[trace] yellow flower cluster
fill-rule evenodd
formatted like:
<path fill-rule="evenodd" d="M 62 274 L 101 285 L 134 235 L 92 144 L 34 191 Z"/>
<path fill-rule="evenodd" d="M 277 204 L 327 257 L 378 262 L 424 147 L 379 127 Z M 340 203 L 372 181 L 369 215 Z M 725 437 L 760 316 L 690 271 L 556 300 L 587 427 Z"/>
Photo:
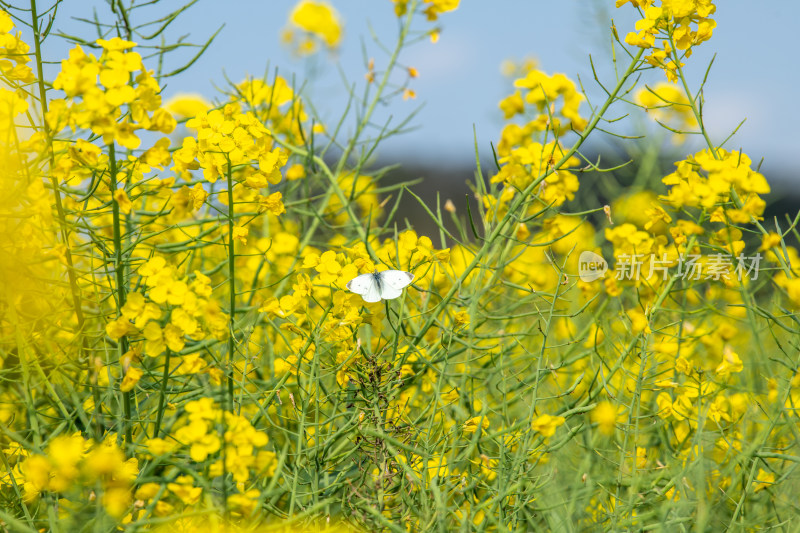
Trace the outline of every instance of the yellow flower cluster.
<path fill-rule="evenodd" d="M 195 94 L 177 93 L 164 104 L 165 109 L 177 117 L 182 118 L 190 118 L 195 116 L 202 112 L 208 111 L 213 106 L 201 95 Z"/>
<path fill-rule="evenodd" d="M 356 347 L 353 336 L 361 324 L 370 326 L 374 348 L 378 347 L 378 337 L 383 327 L 382 304 L 365 304 L 360 296 L 345 290 L 345 284 L 359 274 L 374 272 L 377 268 L 363 243 L 338 253 L 332 250 L 322 252 L 312 248 L 304 251 L 302 267 L 304 271 L 297 274 L 291 292 L 280 297 L 266 297 L 259 310 L 273 320 L 278 320 L 291 336 L 291 340 L 280 339 L 274 349 L 279 356 L 275 361 L 274 372 L 280 377 L 287 373 L 304 375 L 308 373 L 311 359 L 318 348 L 317 343 L 309 343 L 305 330 L 319 328 L 319 334 L 328 342 L 333 343 L 330 351 L 336 355 L 333 363 L 339 385 L 346 386 L 355 370 L 363 361 Z M 415 282 L 423 285 L 431 283 L 447 284 L 444 271 L 431 268 L 433 264 L 446 265 L 450 258 L 450 250 L 435 250 L 429 238 L 409 230 L 400 234 L 397 240 L 388 239 L 374 251 L 383 264 L 397 266 L 415 273 Z M 421 306 L 421 298 L 411 292 L 406 295 L 408 307 Z M 367 313 L 362 312 L 362 308 L 367 308 Z"/>
<path fill-rule="evenodd" d="M 12 41 L 9 23 L 0 16 L 6 47 L 0 51 L 2 127 L 0 222 L 0 380 L 0 446 L 7 469 L 0 477 L 1 519 L 11 529 L 74 528 L 235 531 L 305 530 L 320 519 L 348 519 L 366 531 L 397 528 L 415 531 L 435 522 L 445 529 L 537 530 L 567 502 L 578 529 L 639 530 L 657 527 L 663 517 L 690 524 L 702 510 L 711 523 L 727 524 L 736 509 L 747 509 L 741 524 L 774 508 L 792 510 L 791 504 L 770 496 L 773 487 L 791 488 L 793 432 L 800 388 L 791 350 L 798 330 L 792 313 L 800 304 L 800 256 L 785 240 L 791 230 L 761 228 L 767 182 L 745 154 L 712 148 L 691 155 L 651 190 L 621 190 L 609 207 L 579 195 L 579 173 L 597 170 L 579 150 L 590 129 L 578 112 L 582 97 L 569 78 L 539 72 L 531 61 L 515 68 L 516 92 L 500 104 L 508 122 L 497 149 L 498 173 L 474 184 L 477 197 L 462 214 L 452 201 L 426 209 L 435 223 L 431 232 L 411 229 L 387 194 L 404 191 L 370 170 L 360 129 L 344 142 L 339 125 L 324 149 L 298 95 L 284 78 L 246 80 L 231 87 L 218 106 L 186 95 L 163 107 L 151 74 L 127 40 L 100 40 L 100 59 L 75 48 L 55 83 L 66 95 L 47 116 L 56 131 L 37 124 L 24 43 Z M 659 84 L 634 96 L 636 103 L 671 129 L 697 128 L 692 99 L 672 85 Z M 346 287 L 357 275 L 399 268 L 415 276 L 398 298 L 369 304 Z M 341 39 L 339 16 L 324 2 L 300 2 L 292 22 L 328 47 Z M 754 244 L 769 266 L 758 280 L 734 282 L 731 265 L 714 267 L 713 255 L 738 256 Z M 697 25 L 702 2 L 661 2 L 671 18 L 654 19 L 654 35 Z M 459 6 L 456 0 L 395 1 L 397 10 L 416 8 L 398 23 L 424 22 Z M 134 134 L 161 122 L 164 109 L 185 121 L 174 139 Z M 583 252 L 610 252 L 605 280 L 586 281 Z M 685 256 L 728 277 L 680 279 L 663 272 L 689 268 Z M 644 67 L 637 56 L 607 106 L 636 93 L 630 83 Z M 625 260 L 639 262 L 642 270 L 616 277 Z M 598 191 L 615 193 L 614 174 L 606 173 Z M 335 164 L 330 163 L 338 146 L 354 147 Z M 20 135 L 15 123 L 27 120 L 34 135 Z M 575 145 L 567 149 L 568 131 L 580 132 Z M 633 1 L 650 14 L 654 2 Z M 358 115 L 369 131 L 375 117 Z M 405 85 L 391 88 L 399 100 Z"/>
<path fill-rule="evenodd" d="M 301 0 L 293 9 L 289 18 L 290 27 L 284 31 L 283 38 L 286 43 L 293 43 L 293 48 L 299 55 L 307 55 L 313 53 L 317 50 L 317 43 L 321 41 L 328 49 L 335 49 L 340 43 L 343 30 L 341 18 L 334 8 L 326 1 Z"/>
<path fill-rule="evenodd" d="M 159 460 L 186 455 L 196 464 L 212 460 L 209 467 L 211 476 L 220 476 L 227 471 L 237 483 L 238 493 L 229 496 L 228 504 L 245 516 L 252 510 L 259 492 L 247 487 L 254 475 L 271 477 L 277 465 L 276 454 L 263 448 L 270 442 L 265 432 L 255 430 L 246 417 L 221 410 L 212 399 L 203 397 L 185 404 L 186 416 L 174 427 L 174 439 L 154 438 L 146 440 L 145 449 L 149 458 Z M 136 490 L 135 497 L 143 504 L 139 507 L 152 506 L 156 516 L 170 516 L 180 513 L 190 513 L 200 501 L 204 489 L 190 476 L 176 476 L 175 481 L 164 486 L 151 482 L 144 483 Z M 226 429 L 220 435 L 219 426 Z"/>
<path fill-rule="evenodd" d="M 25 500 L 31 502 L 45 493 L 61 494 L 82 491 L 83 499 L 98 498 L 107 512 L 117 518 L 123 516 L 133 500 L 132 487 L 139 473 L 137 458 L 127 459 L 111 435 L 102 442 L 97 443 L 84 439 L 79 433 L 69 436 L 58 436 L 50 440 L 44 454 L 30 454 L 20 448 L 10 455 L 18 462 L 13 470 L 2 477 L 2 484 L 10 486 L 12 477 L 21 485 Z M 3 453 L 13 452 L 5 449 Z"/>
<path fill-rule="evenodd" d="M 525 190 L 534 182 L 540 184 L 535 192 L 538 206 L 531 205 L 530 209 L 538 209 L 545 205 L 557 207 L 574 198 L 579 185 L 576 175 L 568 169 L 579 164 L 578 158 L 573 156 L 565 159 L 566 152 L 558 139 L 570 131 L 581 131 L 586 125 L 586 121 L 579 115 L 579 107 L 584 98 L 576 89 L 575 84 L 562 74 L 548 75 L 535 68 L 535 62 L 527 61 L 519 67 L 508 67 L 516 74 L 521 76 L 513 83 L 516 87 L 526 90 L 524 94 L 519 90 L 499 103 L 507 120 L 526 113 L 526 104 L 531 104 L 537 115 L 524 124 L 509 122 L 504 126 L 497 147 L 497 160 L 501 167 L 489 182 L 504 184 L 496 193 L 481 195 L 486 221 L 501 221 L 518 193 Z M 518 238 L 526 239 L 530 231 L 521 224 L 518 228 Z M 558 98 L 563 98 L 563 106 L 556 112 Z"/>
<path fill-rule="evenodd" d="M 30 60 L 28 54 L 30 47 L 22 40 L 20 32 L 12 33 L 14 26 L 11 17 L 4 11 L 0 11 L 0 58 L 0 75 L 5 83 L 12 87 L 17 87 L 35 82 L 35 78 L 31 67 L 27 64 Z M 4 106 L 0 109 L 0 113 L 7 113 L 8 109 Z M 2 93 L 8 90 L 2 87 Z"/>
<path fill-rule="evenodd" d="M 351 206 L 356 206 L 362 215 L 376 221 L 384 212 L 379 198 L 375 191 L 377 187 L 376 181 L 372 177 L 365 175 L 356 176 L 351 172 L 347 172 L 340 175 L 337 180 L 342 190 L 352 194 Z M 344 224 L 349 218 L 339 197 L 333 196 L 327 206 L 326 213 L 336 224 Z"/>
<path fill-rule="evenodd" d="M 46 117 L 52 131 L 58 132 L 67 127 L 78 129 L 91 129 L 93 133 L 102 137 L 105 144 L 117 143 L 129 149 L 138 148 L 141 142 L 135 131 L 142 129 L 170 134 L 177 124 L 173 116 L 161 106 L 160 88 L 151 71 L 145 70 L 139 52 L 130 51 L 137 44 L 115 37 L 109 40 L 98 39 L 96 43 L 104 49 L 99 59 L 92 54 L 86 54 L 79 45 L 71 50 L 69 59 L 62 60 L 61 70 L 53 83 L 53 87 L 63 91 L 67 98 L 52 100 Z"/>
<path fill-rule="evenodd" d="M 785 272 L 779 272 L 774 276 L 774 281 L 777 286 L 784 290 L 794 309 L 800 309 L 800 272 L 795 268 L 794 272 L 790 276 Z M 790 254 L 795 256 L 788 263 L 793 266 L 797 265 L 800 258 L 794 248 L 789 248 Z M 774 261 L 779 264 L 781 261 Z"/>
<path fill-rule="evenodd" d="M 438 20 L 438 16 L 442 13 L 453 11 L 459 8 L 460 0 L 423 0 L 425 6 L 424 9 L 424 13 L 429 21 L 434 21 Z M 399 17 L 403 16 L 407 11 L 408 7 L 408 0 L 393 0 L 395 13 Z"/>
<path fill-rule="evenodd" d="M 754 219 L 760 220 L 766 203 L 759 195 L 770 193 L 770 188 L 763 175 L 751 169 L 751 162 L 748 156 L 737 151 L 716 150 L 716 156 L 707 148 L 676 164 L 678 170 L 662 179 L 665 185 L 670 186 L 668 194 L 662 197 L 663 201 L 675 209 L 688 208 L 701 208 L 710 213 L 712 221 L 724 222 L 726 220 L 736 223 L 747 223 Z M 729 205 L 734 197 L 739 199 L 741 205 L 735 206 Z"/>
<path fill-rule="evenodd" d="M 619 7 L 630 2 L 634 6 L 645 16 L 635 24 L 636 32 L 629 32 L 625 39 L 626 43 L 651 51 L 646 59 L 652 65 L 662 69 L 670 81 L 676 82 L 678 68 L 683 66 L 680 59 L 690 56 L 694 47 L 711 38 L 717 22 L 709 17 L 717 10 L 712 0 L 661 0 L 659 6 L 657 0 L 616 0 L 616 6 Z M 656 44 L 657 39 L 661 39 L 661 45 Z"/>
<path fill-rule="evenodd" d="M 107 323 L 105 329 L 110 338 L 117 340 L 126 335 L 131 340 L 143 340 L 143 348 L 139 351 L 151 357 L 159 356 L 168 348 L 175 353 L 185 348 L 187 337 L 194 341 L 203 340 L 208 334 L 218 339 L 226 339 L 228 327 L 228 316 L 220 310 L 217 300 L 211 298 L 211 279 L 196 270 L 192 281 L 178 278 L 175 268 L 167 263 L 163 257 L 157 255 L 138 268 L 138 273 L 148 290 L 146 295 L 138 292 L 130 293 L 121 309 L 121 316 Z"/>
<path fill-rule="evenodd" d="M 197 137 L 185 137 L 182 146 L 173 156 L 175 164 L 173 170 L 180 175 L 187 176 L 186 171 L 202 167 L 204 179 L 213 183 L 221 176 L 225 176 L 231 168 L 258 162 L 259 170 L 246 174 L 245 183 L 254 190 L 266 187 L 268 183 L 277 183 L 281 180 L 280 169 L 288 159 L 288 155 L 281 149 L 273 149 L 273 141 L 270 133 L 251 112 L 242 113 L 240 105 L 228 104 L 221 110 L 213 110 L 207 113 L 203 112 L 189 120 L 186 124 L 189 128 L 196 129 Z"/>
<path fill-rule="evenodd" d="M 55 231 L 56 216 L 53 207 L 53 196 L 46 183 L 35 170 L 47 153 L 42 134 L 29 132 L 42 129 L 29 126 L 29 122 L 37 113 L 36 107 L 29 105 L 30 83 L 35 82 L 28 61 L 29 45 L 23 41 L 19 32 L 14 32 L 10 16 L 0 10 L 0 170 L 0 187 L 5 192 L 0 198 L 0 309 L 0 370 L 7 369 L 14 357 L 8 354 L 49 353 L 56 362 L 72 358 L 54 345 L 64 340 L 66 330 L 75 326 L 75 318 L 69 305 L 65 305 L 66 293 L 63 283 L 63 266 L 65 262 L 65 250 Z"/>
<path fill-rule="evenodd" d="M 308 133 L 301 130 L 303 124 L 307 123 L 308 117 L 302 101 L 289 84 L 286 79 L 277 75 L 271 84 L 259 79 L 248 79 L 236 85 L 236 93 L 231 100 L 235 102 L 242 102 L 247 109 L 253 112 L 262 124 L 268 127 L 272 135 L 276 137 L 282 137 L 285 141 L 297 145 L 302 145 L 304 137 Z M 322 124 L 316 123 L 311 133 L 320 133 L 324 131 Z M 297 179 L 302 176 L 287 174 L 287 179 Z M 301 171 L 302 167 L 295 169 L 295 174 Z"/>
<path fill-rule="evenodd" d="M 553 436 L 558 427 L 564 424 L 565 418 L 561 416 L 553 416 L 548 414 L 544 414 L 536 418 L 531 422 L 532 431 L 539 433 L 545 438 Z"/>
<path fill-rule="evenodd" d="M 552 169 L 565 155 L 564 150 L 558 142 L 554 141 L 544 144 L 532 142 L 527 135 L 513 139 L 521 145 L 497 153 L 501 154 L 499 161 L 502 166 L 499 172 L 491 178 L 491 183 L 503 183 L 505 187 L 499 201 L 499 206 L 503 206 L 512 198 L 514 190 L 522 191 L 534 180 Z M 540 183 L 539 197 L 544 204 L 558 206 L 573 198 L 580 185 L 575 174 L 566 169 L 580 164 L 578 158 L 573 156 L 566 160 L 559 169 L 552 172 Z M 495 199 L 483 198 L 488 211 L 502 216 L 503 212 L 498 206 L 489 204 Z M 503 140 L 510 140 L 506 136 Z"/>
<path fill-rule="evenodd" d="M 514 87 L 524 90 L 524 94 L 519 90 L 502 100 L 499 105 L 507 120 L 526 111 L 525 104 L 532 105 L 536 113 L 535 117 L 523 126 L 516 126 L 521 132 L 508 132 L 504 129 L 502 137 L 523 135 L 528 136 L 535 132 L 549 131 L 558 138 L 572 130 L 581 132 L 588 122 L 580 115 L 579 108 L 585 97 L 577 89 L 573 81 L 563 74 L 559 73 L 549 75 L 531 65 L 530 69 L 521 77 L 514 81 Z M 562 102 L 560 108 L 556 108 L 560 98 Z"/>

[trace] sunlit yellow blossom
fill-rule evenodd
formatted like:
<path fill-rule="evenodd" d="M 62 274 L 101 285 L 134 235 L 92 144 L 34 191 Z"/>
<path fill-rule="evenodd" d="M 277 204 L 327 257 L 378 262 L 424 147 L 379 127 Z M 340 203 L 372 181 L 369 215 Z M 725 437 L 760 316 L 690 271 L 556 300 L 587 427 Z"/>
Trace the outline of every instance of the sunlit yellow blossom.
<path fill-rule="evenodd" d="M 502 100 L 499 105 L 504 114 L 504 118 L 508 119 L 516 115 L 524 112 L 524 103 L 520 91 L 516 91 L 516 92 Z"/>
<path fill-rule="evenodd" d="M 458 390 L 455 388 L 453 388 L 448 391 L 441 394 L 441 398 L 443 402 L 447 404 L 452 403 L 458 401 L 460 396 Z"/>
<path fill-rule="evenodd" d="M 154 438 L 146 440 L 146 447 L 148 452 L 156 456 L 165 454 L 171 450 L 175 447 L 175 443 L 173 442 L 166 441 L 160 438 Z"/>
<path fill-rule="evenodd" d="M 252 489 L 242 494 L 234 494 L 228 497 L 228 505 L 238 513 L 243 516 L 250 516 L 259 503 L 260 492 L 256 489 Z"/>
<path fill-rule="evenodd" d="M 754 491 L 757 491 L 765 489 L 769 487 L 775 483 L 776 477 L 773 472 L 767 472 L 760 467 L 754 483 L 755 485 Z"/>
<path fill-rule="evenodd" d="M 137 43 L 121 39 L 120 37 L 113 37 L 111 40 L 99 39 L 96 41 L 98 45 L 102 46 L 105 50 L 110 51 L 121 51 L 130 49 L 135 47 Z"/>
<path fill-rule="evenodd" d="M 539 113 L 526 127 L 534 131 L 542 131 L 549 130 L 557 136 L 562 136 L 572 129 L 580 131 L 586 126 L 587 122 L 579 113 L 579 106 L 585 98 L 576 88 L 574 82 L 561 73 L 550 75 L 536 69 L 531 69 L 525 73 L 524 77 L 515 80 L 514 87 L 526 90 L 524 101 L 533 106 Z M 519 109 L 520 103 L 512 94 L 511 101 L 506 100 L 505 109 Z M 555 102 L 560 99 L 564 103 L 556 113 Z"/>
<path fill-rule="evenodd" d="M 190 476 L 179 476 L 174 483 L 167 483 L 167 489 L 174 494 L 185 504 L 190 505 L 195 503 L 199 499 L 202 492 L 202 488 L 193 486 L 192 479 Z"/>
<path fill-rule="evenodd" d="M 158 483 L 149 482 L 151 483 L 145 483 L 137 488 L 134 494 L 134 498 L 141 500 L 150 500 L 157 494 L 161 487 Z"/>
<path fill-rule="evenodd" d="M 653 1 L 635 0 L 617 0 L 616 6 L 620 7 L 629 1 L 643 13 L 645 17 L 635 23 L 636 32 L 629 32 L 625 39 L 626 44 L 652 50 L 645 60 L 654 66 L 662 68 L 670 81 L 676 81 L 678 65 L 672 55 L 672 42 L 679 51 L 685 51 L 685 57 L 690 57 L 693 47 L 709 39 L 717 22 L 709 18 L 716 10 L 712 0 L 662 0 L 661 5 L 653 5 Z M 662 39 L 662 48 L 656 44 L 656 39 Z"/>
<path fill-rule="evenodd" d="M 427 461 L 426 466 L 427 479 L 431 480 L 437 477 L 441 480 L 449 474 L 449 470 L 446 459 L 442 457 L 438 458 L 433 458 Z"/>
<path fill-rule="evenodd" d="M 454 316 L 454 324 L 457 326 L 461 326 L 468 325 L 470 321 L 469 314 L 465 311 L 458 311 Z"/>
<path fill-rule="evenodd" d="M 296 356 L 291 355 L 285 358 L 276 358 L 274 362 L 274 371 L 276 376 L 282 376 L 289 372 L 293 372 L 296 368 L 297 358 Z"/>
<path fill-rule="evenodd" d="M 780 245 L 782 239 L 780 235 L 776 233 L 769 233 L 763 237 L 761 246 L 759 247 L 759 251 L 765 251 Z"/>
<path fill-rule="evenodd" d="M 643 333 L 648 334 L 652 333 L 647 316 L 639 309 L 632 309 L 627 312 L 627 316 L 631 321 L 631 325 L 633 333 Z"/>

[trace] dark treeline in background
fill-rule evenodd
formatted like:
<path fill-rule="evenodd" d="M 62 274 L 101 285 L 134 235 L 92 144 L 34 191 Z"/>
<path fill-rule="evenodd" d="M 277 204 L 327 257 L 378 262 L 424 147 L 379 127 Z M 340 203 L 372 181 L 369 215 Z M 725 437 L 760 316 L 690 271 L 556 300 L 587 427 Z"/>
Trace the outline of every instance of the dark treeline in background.
<path fill-rule="evenodd" d="M 620 197 L 642 190 L 663 194 L 667 189 L 660 179 L 675 171 L 675 155 L 632 153 L 612 149 L 601 152 L 587 153 L 586 157 L 603 168 L 615 167 L 627 161 L 627 165 L 611 172 L 584 171 L 576 173 L 580 184 L 575 200 L 567 202 L 557 209 L 563 213 L 579 212 L 614 204 Z M 480 205 L 475 193 L 476 171 L 475 164 L 462 166 L 430 164 L 409 160 L 394 165 L 379 182 L 382 186 L 414 181 L 411 189 L 435 214 L 438 201 L 447 229 L 454 231 L 450 213 L 445 212 L 444 206 L 448 199 L 454 204 L 457 216 L 466 222 L 466 227 L 470 228 L 468 213 L 472 215 L 476 229 L 481 232 Z M 762 223 L 767 230 L 775 231 L 775 219 L 784 233 L 800 211 L 800 189 L 797 185 L 797 177 L 786 169 L 778 172 L 764 173 L 772 191 L 763 197 L 767 203 Z M 439 246 L 439 230 L 418 200 L 406 192 L 401 199 L 395 222 L 398 232 L 411 226 L 420 234 L 428 235 Z M 486 185 L 498 169 L 493 159 L 482 161 L 481 171 Z M 602 211 L 586 217 L 601 232 L 609 224 Z M 797 247 L 800 243 L 795 233 L 786 236 L 786 243 Z M 391 205 L 397 195 L 395 191 L 386 205 Z M 599 245 L 603 243 L 602 233 L 597 240 Z M 379 161 L 375 168 L 382 167 Z"/>

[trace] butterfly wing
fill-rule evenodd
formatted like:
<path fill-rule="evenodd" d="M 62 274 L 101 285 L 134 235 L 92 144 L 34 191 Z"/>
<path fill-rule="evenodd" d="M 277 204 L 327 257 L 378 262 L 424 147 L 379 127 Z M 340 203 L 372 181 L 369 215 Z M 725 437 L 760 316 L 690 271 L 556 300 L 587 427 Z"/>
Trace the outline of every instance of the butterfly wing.
<path fill-rule="evenodd" d="M 387 300 L 392 299 L 398 298 L 402 293 L 402 289 L 398 289 L 390 286 L 386 284 L 383 284 L 380 289 L 380 298 Z"/>
<path fill-rule="evenodd" d="M 388 300 L 398 298 L 402 293 L 402 289 L 410 285 L 414 278 L 414 274 L 399 270 L 388 270 L 375 274 L 364 274 L 360 275 L 348 282 L 346 286 L 350 291 L 361 295 L 363 300 L 368 303 L 374 303 L 384 299 Z"/>
<path fill-rule="evenodd" d="M 390 287 L 393 289 L 399 290 L 404 288 L 411 284 L 414 278 L 414 275 L 408 272 L 400 270 L 387 270 L 380 273 L 381 281 L 382 286 Z"/>
<path fill-rule="evenodd" d="M 363 300 L 366 302 L 371 303 L 377 302 L 381 300 L 381 292 L 373 274 L 364 274 L 356 277 L 346 284 L 346 286 L 350 291 L 361 295 Z"/>
<path fill-rule="evenodd" d="M 382 299 L 394 299 L 398 297 L 402 294 L 402 289 L 408 286 L 414 278 L 414 274 L 399 270 L 388 270 L 379 273 L 380 279 L 380 295 Z"/>

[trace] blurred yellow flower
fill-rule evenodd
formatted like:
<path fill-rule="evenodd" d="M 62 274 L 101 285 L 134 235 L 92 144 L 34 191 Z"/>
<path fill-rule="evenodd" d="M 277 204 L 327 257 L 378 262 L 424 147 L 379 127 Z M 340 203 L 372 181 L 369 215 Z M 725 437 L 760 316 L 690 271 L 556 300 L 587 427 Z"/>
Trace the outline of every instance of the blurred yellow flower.
<path fill-rule="evenodd" d="M 308 33 L 320 38 L 330 48 L 334 48 L 340 44 L 343 29 L 340 16 L 336 11 L 329 3 L 322 1 L 318 2 L 309 0 L 303 0 L 295 6 L 290 15 L 290 23 Z"/>
<path fill-rule="evenodd" d="M 117 203 L 121 212 L 125 214 L 129 214 L 132 208 L 132 204 L 125 190 L 123 189 L 117 189 L 113 195 L 114 199 Z"/>
<path fill-rule="evenodd" d="M 463 428 L 463 432 L 469 434 L 475 433 L 480 426 L 484 430 L 488 429 L 490 425 L 489 419 L 485 416 L 477 416 L 469 419 L 464 423 Z"/>
<path fill-rule="evenodd" d="M 243 246 L 247 244 L 247 237 L 249 233 L 249 229 L 247 227 L 239 226 L 234 226 L 233 228 L 232 237 L 234 241 L 240 242 Z"/>
<path fill-rule="evenodd" d="M 141 369 L 134 367 L 129 367 L 120 386 L 120 390 L 124 393 L 133 389 L 143 375 L 143 371 Z"/>
<path fill-rule="evenodd" d="M 692 131 L 697 128 L 697 120 L 692 109 L 691 104 L 683 91 L 676 84 L 662 81 L 651 87 L 644 87 L 637 92 L 634 98 L 635 102 L 645 110 L 652 119 L 676 131 Z M 686 135 L 676 134 L 671 136 L 671 141 L 676 144 L 682 142 L 686 139 Z"/>
<path fill-rule="evenodd" d="M 613 435 L 616 429 L 616 425 L 619 420 L 620 407 L 615 405 L 609 401 L 605 400 L 598 403 L 596 407 L 590 412 L 590 418 L 592 422 L 597 424 L 600 432 L 606 435 Z"/>
<path fill-rule="evenodd" d="M 301 179 L 306 177 L 306 172 L 305 167 L 301 164 L 294 164 L 288 168 L 285 174 L 286 179 L 290 181 Z"/>
<path fill-rule="evenodd" d="M 766 251 L 776 247 L 780 246 L 782 239 L 781 235 L 771 232 L 763 237 L 761 246 L 759 247 L 759 251 Z"/>
<path fill-rule="evenodd" d="M 427 462 L 425 468 L 429 481 L 436 477 L 440 478 L 440 482 L 449 474 L 449 470 L 446 459 L 443 457 L 429 459 Z"/>
<path fill-rule="evenodd" d="M 429 4 L 425 11 L 425 13 L 429 20 L 434 21 L 438 19 L 438 15 L 445 12 L 453 11 L 459 7 L 460 0 L 424 0 L 425 4 Z"/>
<path fill-rule="evenodd" d="M 282 192 L 275 192 L 266 197 L 259 195 L 257 198 L 259 213 L 268 212 L 273 215 L 278 216 L 286 212 L 285 207 L 282 201 Z"/>
<path fill-rule="evenodd" d="M 211 104 L 202 96 L 198 94 L 188 93 L 177 93 L 164 104 L 165 109 L 174 115 L 180 118 L 190 118 L 204 112 L 208 112 L 211 108 Z"/>
<path fill-rule="evenodd" d="M 740 373 L 743 369 L 743 363 L 738 355 L 732 350 L 730 346 L 726 346 L 723 351 L 723 359 L 714 372 L 721 378 L 727 377 L 732 373 Z"/>
<path fill-rule="evenodd" d="M 565 423 L 565 418 L 561 416 L 553 416 L 548 414 L 544 414 L 534 419 L 531 423 L 532 430 L 539 433 L 545 437 L 549 437 L 555 434 L 556 429 Z"/>

